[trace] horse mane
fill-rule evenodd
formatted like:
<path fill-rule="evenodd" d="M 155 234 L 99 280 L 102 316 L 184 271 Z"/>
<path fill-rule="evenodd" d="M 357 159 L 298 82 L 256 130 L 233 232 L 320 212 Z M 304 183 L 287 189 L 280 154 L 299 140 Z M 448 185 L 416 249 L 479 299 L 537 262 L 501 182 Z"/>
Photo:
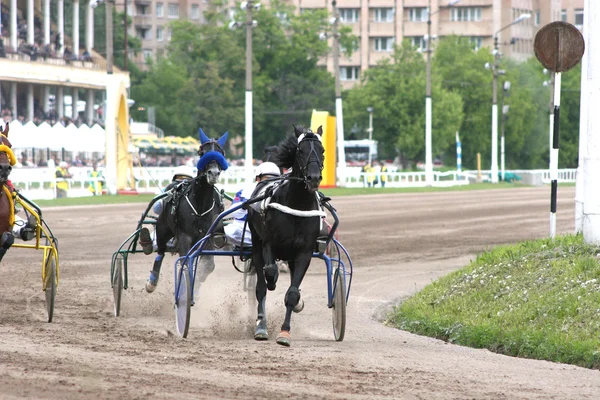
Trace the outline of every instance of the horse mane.
<path fill-rule="evenodd" d="M 296 156 L 298 145 L 298 138 L 294 134 L 290 134 L 277 147 L 277 151 L 274 155 L 274 161 L 279 167 L 288 169 L 293 167 L 294 161 Z M 301 129 L 303 134 L 305 134 L 305 138 L 316 138 L 316 134 L 314 134 L 310 129 L 298 127 L 295 129 Z"/>

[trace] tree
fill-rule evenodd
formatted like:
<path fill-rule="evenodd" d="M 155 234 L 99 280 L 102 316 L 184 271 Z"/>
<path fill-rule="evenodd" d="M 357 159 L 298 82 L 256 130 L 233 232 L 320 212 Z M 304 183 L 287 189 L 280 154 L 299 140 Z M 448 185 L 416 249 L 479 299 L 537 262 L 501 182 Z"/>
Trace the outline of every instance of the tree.
<path fill-rule="evenodd" d="M 422 54 L 406 41 L 399 47 L 395 47 L 392 57 L 381 61 L 377 65 L 364 72 L 360 85 L 348 91 L 347 96 L 345 118 L 350 127 L 354 124 L 365 129 L 368 118 L 367 107 L 374 107 L 376 115 L 374 124 L 377 128 L 373 131 L 373 138 L 379 142 L 380 154 L 382 158 L 394 158 L 399 154 L 406 168 L 409 161 L 424 160 L 425 142 L 425 101 L 426 65 Z M 433 154 L 442 154 L 454 139 L 454 135 L 460 126 L 462 119 L 462 101 L 459 95 L 443 90 L 439 77 L 433 76 L 432 81 L 432 96 L 435 100 L 433 104 L 432 138 Z"/>
<path fill-rule="evenodd" d="M 484 68 L 484 64 L 493 62 L 489 49 L 473 50 L 473 46 L 468 39 L 451 36 L 440 40 L 435 50 L 432 63 L 433 74 L 441 77 L 443 88 L 460 96 L 463 101 L 463 113 L 464 117 L 458 129 L 462 144 L 462 158 L 463 166 L 467 168 L 476 168 L 477 152 L 482 154 L 484 168 L 489 167 L 491 159 L 487 155 L 491 155 L 491 115 L 492 93 L 492 72 Z"/>
<path fill-rule="evenodd" d="M 138 105 L 154 106 L 157 110 L 157 124 L 170 134 L 186 136 L 197 132 L 198 125 L 209 126 L 219 132 L 228 130 L 232 138 L 244 135 L 245 51 L 245 29 L 231 30 L 218 2 L 212 2 L 205 13 L 206 23 L 199 26 L 188 21 L 171 22 L 172 35 L 168 50 L 168 58 L 151 66 L 150 72 L 139 87 L 132 89 L 132 95 Z M 323 10 L 296 15 L 292 7 L 281 1 L 274 1 L 270 7 L 258 10 L 253 17 L 259 22 L 253 30 L 253 109 L 254 154 L 262 154 L 263 147 L 280 141 L 292 123 L 309 125 L 312 109 L 332 109 L 334 104 L 333 77 L 318 64 L 329 50 L 326 42 L 317 40 L 319 33 L 329 28 L 327 21 L 327 13 Z M 344 40 L 351 51 L 353 40 L 344 28 Z M 245 21 L 245 13 L 241 12 L 236 15 L 240 22 Z M 179 74 L 176 78 L 168 74 Z"/>

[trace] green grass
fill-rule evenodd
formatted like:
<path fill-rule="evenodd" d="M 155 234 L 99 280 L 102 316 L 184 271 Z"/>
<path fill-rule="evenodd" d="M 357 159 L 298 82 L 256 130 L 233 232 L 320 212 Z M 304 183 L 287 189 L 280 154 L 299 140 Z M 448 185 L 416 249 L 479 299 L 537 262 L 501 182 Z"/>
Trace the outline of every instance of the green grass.
<path fill-rule="evenodd" d="M 599 247 L 584 244 L 582 235 L 569 235 L 552 240 L 546 239 L 497 248 L 481 255 L 468 266 L 433 283 L 394 309 L 387 322 L 401 329 L 471 347 L 488 349 L 492 351 L 513 356 L 547 360 L 600 369 L 600 266 L 598 261 Z"/>
<path fill-rule="evenodd" d="M 65 198 L 49 200 L 31 200 L 41 207 L 64 206 L 87 205 L 113 204 L 122 203 L 148 203 L 155 196 L 151 194 L 143 194 L 139 195 L 128 195 L 106 196 L 83 197 Z"/>
<path fill-rule="evenodd" d="M 344 196 L 368 194 L 380 194 L 403 193 L 414 193 L 429 192 L 452 191 L 482 190 L 491 189 L 500 189 L 524 187 L 529 186 L 518 183 L 513 183 L 499 182 L 498 184 L 484 183 L 476 183 L 472 184 L 446 187 L 421 187 L 399 188 L 383 188 L 379 187 L 369 188 L 338 188 L 322 189 L 321 191 L 328 196 Z"/>

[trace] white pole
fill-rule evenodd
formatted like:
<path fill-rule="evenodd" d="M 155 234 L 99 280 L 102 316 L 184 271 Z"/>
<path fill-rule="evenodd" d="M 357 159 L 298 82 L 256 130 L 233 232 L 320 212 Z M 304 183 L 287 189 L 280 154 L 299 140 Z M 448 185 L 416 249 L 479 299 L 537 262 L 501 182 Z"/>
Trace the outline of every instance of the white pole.
<path fill-rule="evenodd" d="M 72 50 L 75 57 L 79 57 L 79 0 L 73 0 L 73 34 L 72 38 L 73 42 L 73 48 Z"/>
<path fill-rule="evenodd" d="M 588 58 L 587 53 L 583 55 L 582 62 L 581 72 L 580 113 L 579 140 L 579 152 L 578 165 L 576 173 L 575 217 L 575 232 L 579 233 L 583 231 L 584 189 L 583 168 L 584 158 L 587 154 L 587 103 L 588 101 L 587 90 L 584 89 L 587 79 Z M 586 46 L 588 42 L 589 20 L 588 16 L 589 6 L 589 0 L 584 0 L 584 18 L 583 35 Z"/>
<path fill-rule="evenodd" d="M 589 23 L 586 46 L 587 68 L 587 79 L 586 84 L 582 86 L 582 90 L 587 90 L 587 154 L 584 154 L 583 173 L 584 199 L 583 234 L 586 243 L 600 244 L 600 183 L 597 178 L 600 174 L 600 118 L 588 118 L 596 114 L 600 108 L 600 23 Z M 587 5 L 589 10 L 586 16 L 590 22 L 600 20 L 600 1 L 588 1 Z"/>
<path fill-rule="evenodd" d="M 58 0 L 58 25 L 59 45 L 60 49 L 54 49 L 58 52 L 59 56 L 62 56 L 64 52 L 64 0 Z"/>
<path fill-rule="evenodd" d="M 86 49 L 90 54 L 94 46 L 94 9 L 88 5 L 86 8 Z"/>
<path fill-rule="evenodd" d="M 106 101 L 106 114 L 105 127 L 106 137 L 105 141 L 106 145 L 106 154 L 105 158 L 106 162 L 104 175 L 107 183 L 107 190 L 109 194 L 113 195 L 117 194 L 117 141 L 116 137 L 117 127 L 116 122 L 118 110 L 118 102 L 119 78 L 110 73 L 107 74 Z"/>
<path fill-rule="evenodd" d="M 338 152 L 338 157 L 337 176 L 338 186 L 346 186 L 346 181 L 345 140 L 344 139 L 343 114 L 340 77 L 339 60 L 339 54 L 340 50 L 339 46 L 338 27 L 340 19 L 337 7 L 337 0 L 332 0 L 332 8 L 334 17 L 333 30 L 333 61 L 335 81 L 335 96 L 336 118 L 336 128 Z"/>
<path fill-rule="evenodd" d="M 248 179 L 252 179 L 254 170 L 253 163 L 253 106 L 252 83 L 252 29 L 253 20 L 252 13 L 254 5 L 252 1 L 248 1 L 246 8 L 247 13 L 246 18 L 246 81 L 245 104 L 245 162 L 246 174 Z"/>
<path fill-rule="evenodd" d="M 371 141 L 372 143 L 373 123 L 373 111 L 369 112 L 369 143 L 368 164 L 371 165 L 372 163 L 372 148 Z"/>
<path fill-rule="evenodd" d="M 43 7 L 44 5 L 44 44 L 47 45 L 50 43 L 50 0 L 44 0 Z"/>
<path fill-rule="evenodd" d="M 554 238 L 556 234 L 556 219 L 557 197 L 558 164 L 559 148 L 559 128 L 561 80 L 561 73 L 555 73 L 554 86 L 554 112 L 553 135 L 553 142 L 551 150 L 550 167 L 551 191 L 550 229 L 550 237 Z"/>
<path fill-rule="evenodd" d="M 34 0 L 28 0 L 27 3 L 27 43 L 33 45 L 35 41 L 34 32 L 35 34 L 34 27 L 35 29 L 34 22 Z"/>
<path fill-rule="evenodd" d="M 29 83 L 28 85 L 27 83 L 27 120 L 32 121 L 34 117 L 34 89 L 33 84 Z"/>
<path fill-rule="evenodd" d="M 432 38 L 431 27 L 432 23 L 431 16 L 431 0 L 428 3 L 427 13 L 428 17 L 427 25 L 426 72 L 426 85 L 425 108 L 425 174 L 426 186 L 433 186 L 433 174 L 432 147 L 432 104 L 431 73 L 431 44 Z"/>
<path fill-rule="evenodd" d="M 492 106 L 492 138 L 491 143 L 492 147 L 491 168 L 491 183 L 498 183 L 498 107 L 495 102 Z"/>
<path fill-rule="evenodd" d="M 18 12 L 17 0 L 10 0 L 10 39 L 11 47 L 13 51 L 17 51 L 17 10 Z M 15 117 L 16 119 L 16 114 Z"/>

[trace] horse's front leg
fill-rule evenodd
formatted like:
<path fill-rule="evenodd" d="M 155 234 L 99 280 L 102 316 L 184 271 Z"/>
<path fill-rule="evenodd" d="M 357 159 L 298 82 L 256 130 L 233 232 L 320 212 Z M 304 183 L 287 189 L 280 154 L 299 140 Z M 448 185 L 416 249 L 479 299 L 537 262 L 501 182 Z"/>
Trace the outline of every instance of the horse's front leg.
<path fill-rule="evenodd" d="M 267 320 L 265 302 L 266 304 L 266 299 L 267 289 L 264 272 L 264 264 L 262 244 L 258 243 L 258 240 L 253 240 L 253 260 L 257 275 L 256 277 L 257 281 L 256 285 L 257 313 L 256 328 L 254 336 L 255 340 L 268 340 Z"/>
<path fill-rule="evenodd" d="M 11 246 L 13 245 L 14 241 L 14 237 L 12 233 L 7 231 L 8 232 L 4 232 L 0 238 L 0 245 L 1 243 L 0 252 L 0 261 L 1 261 L 3 257 Z"/>
<path fill-rule="evenodd" d="M 286 313 L 284 323 L 282 324 L 281 331 L 276 339 L 277 343 L 286 346 L 291 346 L 291 316 L 293 311 L 299 312 L 298 307 L 301 305 L 303 309 L 303 304 L 300 303 L 301 299 L 300 292 L 300 285 L 310 264 L 312 253 L 310 252 L 304 252 L 297 256 L 296 259 L 289 262 L 291 278 L 291 284 L 286 293 L 285 298 Z"/>

